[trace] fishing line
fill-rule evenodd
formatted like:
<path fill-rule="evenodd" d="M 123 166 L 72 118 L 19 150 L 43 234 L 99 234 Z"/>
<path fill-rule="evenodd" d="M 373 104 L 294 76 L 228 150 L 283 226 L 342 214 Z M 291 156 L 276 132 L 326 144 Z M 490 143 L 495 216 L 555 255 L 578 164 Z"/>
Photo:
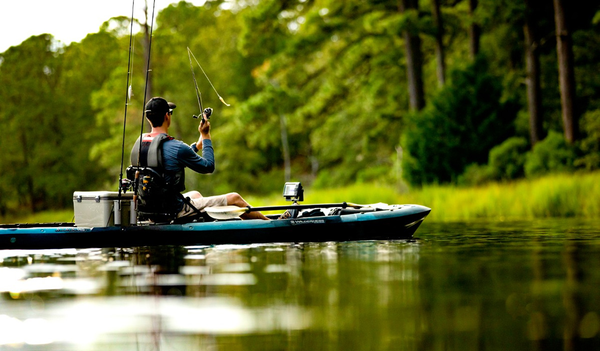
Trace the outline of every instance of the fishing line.
<path fill-rule="evenodd" d="M 133 68 L 132 53 L 133 34 L 134 11 L 134 5 L 136 1 L 132 0 L 132 12 L 131 16 L 129 48 L 128 57 L 128 63 L 126 85 L 125 105 L 124 110 L 124 118 L 122 140 L 122 148 L 121 161 L 119 181 L 119 190 L 118 195 L 119 203 L 120 205 L 121 194 L 122 190 L 123 172 L 124 163 L 125 145 L 126 126 L 127 120 L 127 110 L 131 96 L 131 91 L 130 78 L 132 75 Z"/>
<path fill-rule="evenodd" d="M 197 96 L 198 104 L 199 106 L 200 116 L 203 112 L 203 106 L 201 97 L 201 93 L 198 87 L 197 81 L 195 75 L 191 58 L 191 51 L 188 46 L 187 51 L 188 49 L 188 56 L 194 84 Z"/>
<path fill-rule="evenodd" d="M 219 94 L 209 78 L 198 61 L 194 55 L 191 51 L 189 47 L 187 47 L 188 53 L 188 55 L 192 54 L 191 55 L 194 59 L 198 65 L 213 89 L 219 98 L 221 102 L 227 106 L 229 106 L 231 105 L 225 102 L 225 101 L 220 94 Z M 196 87 L 197 89 L 197 85 L 196 83 Z M 193 69 L 192 72 L 193 74 Z M 194 79 L 195 81 L 195 76 Z"/>

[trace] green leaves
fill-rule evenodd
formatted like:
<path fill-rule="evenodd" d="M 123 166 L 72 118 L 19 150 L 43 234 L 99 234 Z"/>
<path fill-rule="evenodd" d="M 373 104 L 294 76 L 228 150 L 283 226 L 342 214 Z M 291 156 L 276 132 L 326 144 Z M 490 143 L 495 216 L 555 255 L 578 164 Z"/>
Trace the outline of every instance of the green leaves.
<path fill-rule="evenodd" d="M 419 113 L 413 114 L 403 135 L 403 145 L 410 155 L 404 163 L 405 174 L 411 183 L 418 184 L 456 181 L 470 163 L 487 164 L 488 154 L 491 148 L 499 144 L 513 133 L 513 124 L 517 110 L 515 105 L 511 101 L 501 102 L 502 88 L 498 79 L 488 73 L 486 62 L 480 59 L 467 69 L 453 72 L 451 82 L 434 97 L 429 106 Z"/>
<path fill-rule="evenodd" d="M 88 148 L 100 134 L 95 134 L 93 110 L 90 105 L 90 95 L 94 84 L 103 80 L 112 65 L 109 47 L 114 39 L 102 33 L 98 33 L 68 47 L 57 48 L 50 35 L 32 37 L 19 46 L 11 48 L 3 54 L 3 63 L 0 67 L 1 90 L 0 97 L 7 105 L 0 113 L 0 118 L 9 137 L 0 141 L 0 166 L 6 171 L 1 175 L 2 181 L 12 185 L 12 189 L 2 201 L 9 204 L 26 204 L 32 211 L 58 205 L 63 206 L 71 202 L 72 192 L 77 189 L 84 189 L 95 182 L 103 171 L 90 162 Z M 90 61 L 96 61 L 94 66 Z"/>
<path fill-rule="evenodd" d="M 199 113 L 187 53 L 190 48 L 230 107 L 223 105 L 195 65 L 195 70 L 204 106 L 215 108 L 211 122 L 218 170 L 213 177 L 188 174 L 188 186 L 207 194 L 232 191 L 265 193 L 278 190 L 284 179 L 284 150 L 289 150 L 293 178 L 302 180 L 306 185 L 327 186 L 374 180 L 400 184 L 400 155 L 404 154 L 402 174 L 414 184 L 456 181 L 470 164 L 475 172 L 488 161 L 489 151 L 496 147 L 492 162 L 500 178 L 521 174 L 521 158 L 515 170 L 505 164 L 517 159 L 523 142 L 503 142 L 510 137 L 527 135 L 527 123 L 516 133 L 512 122 L 517 111 L 526 116 L 525 71 L 523 55 L 523 3 L 516 0 L 481 0 L 472 17 L 467 1 L 441 2 L 443 46 L 448 75 L 444 87 L 438 86 L 435 29 L 429 2 L 421 1 L 420 8 L 401 12 L 396 1 L 374 0 L 239 0 L 234 2 L 208 1 L 200 8 L 185 2 L 170 5 L 158 14 L 153 35 L 149 95 L 164 97 L 178 104 L 170 134 L 189 143 L 197 139 L 197 121 L 190 117 Z M 115 188 L 121 159 L 130 21 L 125 17 L 109 18 L 100 31 L 68 46 L 58 46 L 49 34 L 34 37 L 0 55 L 0 99 L 5 102 L 0 110 L 0 123 L 7 128 L 7 137 L 0 141 L 0 212 L 26 204 L 32 209 L 69 204 L 73 190 Z M 597 70 L 600 57 L 596 7 L 579 4 L 582 10 L 573 14 L 578 103 L 581 112 L 599 110 Z M 545 131 L 562 129 L 551 3 L 533 0 L 539 33 Z M 132 144 L 142 130 L 146 63 L 141 23 L 135 23 L 132 85 L 133 97 L 127 108 L 125 131 L 125 163 Z M 404 30 L 420 36 L 426 108 L 418 113 L 409 113 Z M 598 158 L 596 113 L 589 112 L 582 122 L 583 138 L 575 165 L 592 170 Z M 473 21 L 482 27 L 481 51 L 487 62 L 473 61 L 469 54 L 468 28 Z"/>

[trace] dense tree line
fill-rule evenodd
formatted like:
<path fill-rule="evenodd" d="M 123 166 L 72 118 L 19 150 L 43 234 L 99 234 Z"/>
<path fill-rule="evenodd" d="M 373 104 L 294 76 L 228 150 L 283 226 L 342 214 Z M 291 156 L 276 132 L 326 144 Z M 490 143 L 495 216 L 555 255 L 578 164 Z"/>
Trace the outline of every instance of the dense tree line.
<path fill-rule="evenodd" d="M 216 108 L 212 122 L 218 170 L 213 176 L 187 176 L 189 186 L 208 194 L 232 190 L 261 193 L 275 191 L 290 177 L 319 187 L 366 181 L 419 184 L 453 182 L 470 184 L 495 179 L 511 179 L 556 171 L 599 168 L 600 162 L 600 78 L 600 7 L 592 2 L 496 0 L 239 0 L 232 2 L 210 1 L 198 8 L 182 1 L 158 13 L 152 37 L 149 85 L 145 85 L 150 23 L 135 23 L 131 77 L 132 98 L 125 111 L 130 19 L 110 18 L 98 31 L 71 45 L 59 46 L 51 35 L 34 36 L 0 55 L 0 120 L 6 131 L 0 142 L 0 212 L 25 207 L 36 210 L 69 204 L 73 190 L 116 189 L 120 170 L 125 116 L 125 164 L 131 146 L 143 127 L 142 112 L 144 96 L 159 95 L 177 103 L 173 136 L 192 142 L 196 136 L 196 121 L 190 117 L 198 112 L 187 48 L 195 54 L 217 90 L 232 107 L 223 106 L 198 67 L 194 66 L 204 105 Z"/>

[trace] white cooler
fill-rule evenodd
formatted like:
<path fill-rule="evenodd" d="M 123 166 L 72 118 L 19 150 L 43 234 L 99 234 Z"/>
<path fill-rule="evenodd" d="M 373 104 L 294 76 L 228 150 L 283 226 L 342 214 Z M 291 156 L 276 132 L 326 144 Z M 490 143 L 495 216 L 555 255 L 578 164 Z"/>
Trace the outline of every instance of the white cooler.
<path fill-rule="evenodd" d="M 76 191 L 73 195 L 75 222 L 76 227 L 105 227 L 118 225 L 123 226 L 128 226 L 131 224 L 135 224 L 137 220 L 135 212 L 135 206 L 131 206 L 133 199 L 133 193 L 121 193 L 121 207 L 119 212 L 118 192 L 104 191 L 96 191 L 92 192 L 80 191 Z"/>

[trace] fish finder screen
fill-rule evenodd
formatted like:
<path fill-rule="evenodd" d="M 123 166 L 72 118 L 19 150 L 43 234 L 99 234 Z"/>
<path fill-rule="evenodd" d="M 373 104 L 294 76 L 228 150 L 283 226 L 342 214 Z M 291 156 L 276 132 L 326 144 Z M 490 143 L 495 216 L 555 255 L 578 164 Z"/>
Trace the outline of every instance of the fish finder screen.
<path fill-rule="evenodd" d="M 297 184 L 286 184 L 284 187 L 284 196 L 297 196 L 297 188 L 298 188 Z"/>

